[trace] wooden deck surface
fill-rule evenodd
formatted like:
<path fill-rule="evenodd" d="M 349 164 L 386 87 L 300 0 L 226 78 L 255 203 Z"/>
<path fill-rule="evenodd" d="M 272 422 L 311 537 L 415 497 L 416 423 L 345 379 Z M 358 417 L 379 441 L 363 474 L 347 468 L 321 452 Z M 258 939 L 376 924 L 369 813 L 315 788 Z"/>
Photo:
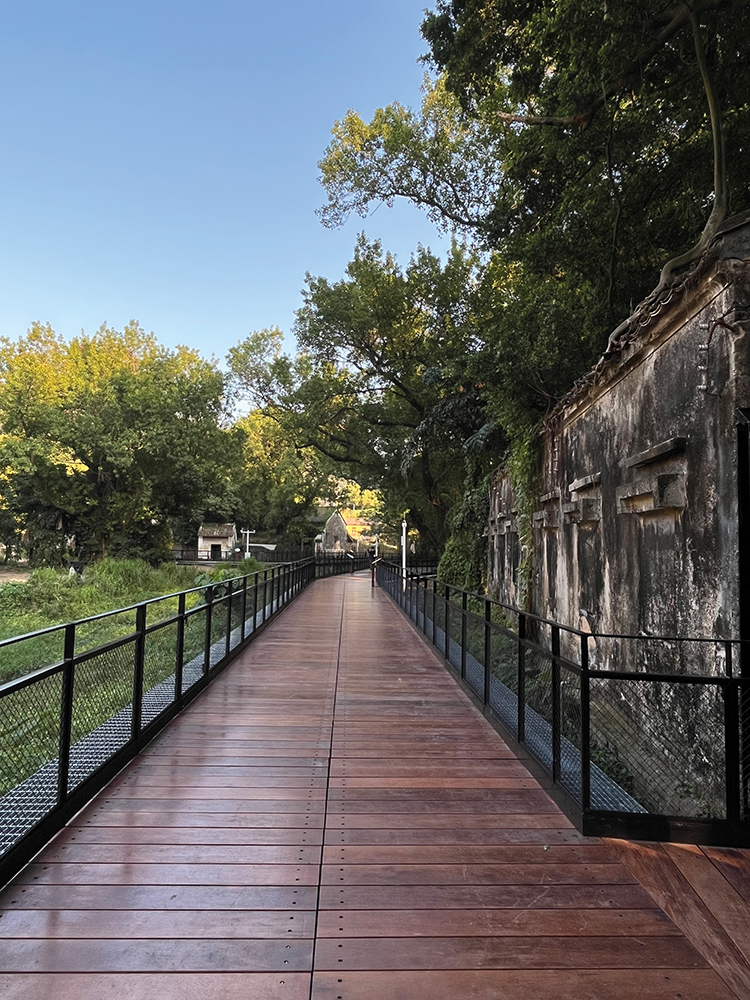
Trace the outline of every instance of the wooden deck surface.
<path fill-rule="evenodd" d="M 11 1000 L 487 1000 L 723 1000 L 750 997 L 750 866 L 746 853 L 604 842 L 582 837 L 473 706 L 387 598 L 362 575 L 319 581 L 294 602 L 254 643 L 30 864 L 0 896 L 0 997 Z M 701 950 L 695 948 L 669 916 L 681 924 Z"/>

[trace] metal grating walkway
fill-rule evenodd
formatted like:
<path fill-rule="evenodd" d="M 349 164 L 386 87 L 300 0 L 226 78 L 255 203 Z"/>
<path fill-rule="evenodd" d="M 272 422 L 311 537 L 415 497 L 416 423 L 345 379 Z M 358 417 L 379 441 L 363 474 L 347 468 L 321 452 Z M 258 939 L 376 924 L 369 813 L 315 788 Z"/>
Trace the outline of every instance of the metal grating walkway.
<path fill-rule="evenodd" d="M 578 834 L 536 781 L 471 704 L 385 595 L 370 589 L 369 576 L 322 580 L 307 590 L 5 890 L 0 899 L 0 994 L 7 1000 L 153 1000 L 527 1000 L 677 1000 L 729 1000 L 736 997 L 605 844 Z"/>

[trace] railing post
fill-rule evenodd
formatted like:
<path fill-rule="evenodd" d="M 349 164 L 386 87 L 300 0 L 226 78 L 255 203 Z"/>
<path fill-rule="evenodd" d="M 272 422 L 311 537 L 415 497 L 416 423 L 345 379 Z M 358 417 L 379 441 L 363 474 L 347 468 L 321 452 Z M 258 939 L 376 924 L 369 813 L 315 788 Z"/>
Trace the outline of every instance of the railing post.
<path fill-rule="evenodd" d="M 67 798 L 70 756 L 74 687 L 75 624 L 71 623 L 65 626 L 64 641 L 64 666 L 62 680 L 58 758 L 58 777 L 57 802 L 60 806 Z"/>
<path fill-rule="evenodd" d="M 265 622 L 267 618 L 267 583 L 268 571 L 266 568 L 263 572 L 263 585 L 262 612 L 263 616 L 262 618 L 262 622 Z"/>
<path fill-rule="evenodd" d="M 467 641 L 467 602 L 468 596 L 465 588 L 462 592 L 462 600 L 461 613 L 462 617 L 461 626 L 461 676 L 463 680 L 466 677 Z"/>
<path fill-rule="evenodd" d="M 491 603 L 489 599 L 485 598 L 484 607 L 484 691 L 483 698 L 485 707 L 490 704 L 491 662 Z"/>
<path fill-rule="evenodd" d="M 581 719 L 581 806 L 583 811 L 590 809 L 591 803 L 590 736 L 590 688 L 588 636 L 582 635 L 580 639 L 580 656 L 581 668 L 580 685 Z"/>
<path fill-rule="evenodd" d="M 450 587 L 446 582 L 444 596 L 445 604 L 444 627 L 445 659 L 450 663 L 450 624 L 449 620 L 450 616 L 449 612 L 450 604 Z"/>
<path fill-rule="evenodd" d="M 437 579 L 433 579 L 432 598 L 432 639 L 433 645 L 437 645 L 436 640 L 436 622 L 437 600 Z"/>
<path fill-rule="evenodd" d="M 203 671 L 204 675 L 208 673 L 210 669 L 212 637 L 212 617 L 213 595 L 213 585 L 206 588 L 205 596 L 206 614 L 206 631 L 204 639 L 204 656 Z"/>
<path fill-rule="evenodd" d="M 733 678 L 732 642 L 726 642 L 725 646 L 727 681 L 723 686 L 724 706 L 726 806 L 726 820 L 737 823 L 742 817 L 742 810 L 741 767 L 740 714 L 739 707 L 741 692 L 741 682 Z"/>
<path fill-rule="evenodd" d="M 517 681 L 518 691 L 518 739 L 522 744 L 525 740 L 525 661 L 526 617 L 523 613 L 519 613 L 518 628 L 518 677 Z"/>
<path fill-rule="evenodd" d="M 559 660 L 560 652 L 560 632 L 558 626 L 552 625 L 551 631 L 552 677 L 552 776 L 554 781 L 559 781 L 560 777 L 561 722 L 561 677 Z"/>
<path fill-rule="evenodd" d="M 145 655 L 145 634 L 147 606 L 145 603 L 138 605 L 136 612 L 136 633 L 134 656 L 134 673 L 133 684 L 131 736 L 134 741 L 140 734 L 142 718 L 142 708 L 143 686 Z"/>
<path fill-rule="evenodd" d="M 184 592 L 179 595 L 178 602 L 178 608 L 177 631 L 175 655 L 175 682 L 174 695 L 175 701 L 179 703 L 182 697 L 183 664 L 184 652 L 185 614 L 186 608 L 186 596 Z"/>
<path fill-rule="evenodd" d="M 244 576 L 242 580 L 241 620 L 241 624 L 240 626 L 241 630 L 240 637 L 241 641 L 244 641 L 246 633 L 247 601 L 247 581 L 248 577 Z"/>
<path fill-rule="evenodd" d="M 226 631 L 225 652 L 225 656 L 228 656 L 231 650 L 232 615 L 233 604 L 234 600 L 234 580 L 230 579 L 227 583 L 228 592 L 226 596 L 227 600 Z"/>

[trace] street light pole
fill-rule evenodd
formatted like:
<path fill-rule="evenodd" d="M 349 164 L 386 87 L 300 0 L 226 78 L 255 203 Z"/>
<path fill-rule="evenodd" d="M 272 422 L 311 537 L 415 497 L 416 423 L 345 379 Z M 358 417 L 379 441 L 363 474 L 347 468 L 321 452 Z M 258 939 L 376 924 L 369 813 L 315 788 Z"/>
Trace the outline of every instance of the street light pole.
<path fill-rule="evenodd" d="M 402 590 L 406 591 L 406 564 L 407 558 L 406 554 L 407 534 L 407 522 L 405 516 L 404 517 L 401 524 L 402 530 Z"/>
<path fill-rule="evenodd" d="M 242 535 L 245 536 L 245 555 L 247 556 L 248 551 L 250 542 L 249 541 L 249 536 L 256 533 L 255 530 L 246 529 L 242 529 L 241 532 Z"/>

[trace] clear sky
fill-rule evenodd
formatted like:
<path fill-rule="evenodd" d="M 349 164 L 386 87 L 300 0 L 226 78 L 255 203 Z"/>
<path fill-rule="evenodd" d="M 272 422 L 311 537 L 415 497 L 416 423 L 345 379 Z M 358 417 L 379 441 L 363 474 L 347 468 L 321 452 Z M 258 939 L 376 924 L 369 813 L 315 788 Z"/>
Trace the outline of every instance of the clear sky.
<path fill-rule="evenodd" d="M 340 278 L 360 230 L 379 239 L 405 263 L 418 241 L 441 250 L 445 245 L 421 214 L 407 206 L 379 210 L 366 220 L 354 218 L 340 231 L 325 230 L 313 212 L 326 200 L 316 169 L 335 121 L 353 107 L 368 119 L 376 108 L 394 100 L 418 106 L 424 67 L 416 61 L 427 48 L 418 30 L 428 0 L 263 0 L 0 0 L 0 335 L 16 339 L 37 319 L 67 337 L 95 330 L 103 321 L 119 329 L 133 317 L 167 346 L 184 343 L 220 358 L 251 330 L 276 324 L 289 332 L 306 272 Z"/>

